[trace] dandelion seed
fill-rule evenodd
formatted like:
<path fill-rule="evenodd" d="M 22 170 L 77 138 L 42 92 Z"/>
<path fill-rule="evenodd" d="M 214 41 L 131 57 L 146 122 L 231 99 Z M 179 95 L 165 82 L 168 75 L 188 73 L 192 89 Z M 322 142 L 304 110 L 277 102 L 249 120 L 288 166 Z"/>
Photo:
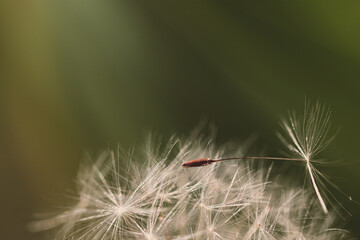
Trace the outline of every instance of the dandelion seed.
<path fill-rule="evenodd" d="M 296 161 L 305 162 L 307 170 L 309 174 L 311 182 L 323 210 L 326 214 L 328 211 L 325 202 L 321 194 L 317 183 L 315 179 L 315 172 L 317 171 L 312 164 L 313 158 L 321 151 L 332 141 L 333 137 L 329 139 L 326 139 L 329 128 L 330 111 L 324 106 L 318 103 L 313 107 L 309 107 L 309 102 L 305 102 L 305 107 L 304 114 L 302 119 L 297 119 L 295 112 L 291 112 L 289 122 L 283 120 L 282 125 L 286 132 L 287 136 L 279 135 L 281 140 L 287 147 L 291 151 L 301 158 L 260 157 L 236 157 L 215 159 L 205 158 L 198 159 L 187 161 L 181 165 L 185 167 L 199 167 L 209 165 L 216 162 L 231 160 L 260 159 L 271 160 Z"/>
<path fill-rule="evenodd" d="M 215 162 L 219 162 L 229 160 L 236 160 L 255 159 L 259 159 L 274 160 L 293 161 L 306 161 L 306 160 L 298 158 L 289 158 L 269 157 L 233 157 L 231 158 L 224 158 L 216 159 L 204 158 L 192 160 L 185 162 L 181 165 L 184 167 L 199 167 L 209 165 Z"/>

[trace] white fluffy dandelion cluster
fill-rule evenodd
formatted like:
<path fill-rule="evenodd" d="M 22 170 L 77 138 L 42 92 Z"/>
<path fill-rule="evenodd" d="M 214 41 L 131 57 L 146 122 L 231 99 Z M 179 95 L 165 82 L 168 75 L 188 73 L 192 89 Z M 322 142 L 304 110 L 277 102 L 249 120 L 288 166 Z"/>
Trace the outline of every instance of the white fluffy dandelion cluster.
<path fill-rule="evenodd" d="M 272 174 L 274 163 L 266 160 L 254 160 L 228 161 L 195 168 L 185 168 L 180 165 L 185 161 L 205 156 L 215 160 L 227 155 L 244 156 L 245 147 L 229 152 L 229 146 L 218 147 L 208 138 L 201 137 L 197 132 L 187 140 L 171 139 L 161 151 L 150 140 L 143 155 L 137 157 L 133 154 L 123 154 L 120 150 L 103 153 L 91 166 L 85 166 L 80 169 L 77 179 L 77 203 L 66 211 L 54 217 L 33 222 L 29 227 L 35 231 L 51 230 L 55 233 L 51 239 L 116 239 L 241 239 L 245 240 L 258 239 L 347 239 L 348 235 L 347 231 L 338 228 L 335 214 L 331 211 L 324 212 L 323 199 L 319 199 L 311 188 L 307 189 L 291 184 L 291 176 Z M 314 138 L 315 143 L 309 143 L 314 134 L 310 130 L 302 135 L 293 133 L 299 130 L 297 124 L 285 125 L 291 139 L 299 143 L 289 143 L 289 148 L 302 156 L 301 148 L 306 147 L 304 157 L 310 158 L 311 144 L 315 144 L 315 152 L 321 149 L 320 139 Z M 307 139 L 303 143 L 301 139 Z"/>

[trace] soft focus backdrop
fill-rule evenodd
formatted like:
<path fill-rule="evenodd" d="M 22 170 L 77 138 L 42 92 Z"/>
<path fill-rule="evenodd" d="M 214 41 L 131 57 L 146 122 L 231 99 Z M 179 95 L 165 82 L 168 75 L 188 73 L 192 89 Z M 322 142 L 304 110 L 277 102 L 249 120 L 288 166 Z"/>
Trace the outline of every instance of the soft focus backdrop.
<path fill-rule="evenodd" d="M 258 145 L 270 155 L 278 155 L 282 147 L 275 134 L 279 129 L 279 117 L 287 114 L 287 109 L 294 108 L 301 112 L 306 97 L 314 102 L 318 99 L 332 107 L 333 132 L 342 127 L 336 139 L 320 156 L 334 160 L 343 160 L 343 164 L 324 169 L 326 174 L 355 200 L 360 200 L 360 149 L 359 145 L 360 121 L 360 1 L 290 1 L 194 1 L 46 0 L 0 1 L 0 195 L 0 239 L 40 239 L 39 235 L 27 233 L 26 226 L 34 212 L 52 210 L 66 203 L 68 190 L 75 188 L 73 182 L 79 162 L 88 154 L 93 157 L 101 150 L 119 144 L 125 148 L 140 146 L 149 131 L 156 132 L 165 139 L 174 133 L 186 135 L 204 119 L 217 126 L 219 143 L 229 140 L 241 142 L 256 132 Z M 339 199 L 353 215 L 345 227 L 360 235 L 360 208 L 339 195 Z"/>

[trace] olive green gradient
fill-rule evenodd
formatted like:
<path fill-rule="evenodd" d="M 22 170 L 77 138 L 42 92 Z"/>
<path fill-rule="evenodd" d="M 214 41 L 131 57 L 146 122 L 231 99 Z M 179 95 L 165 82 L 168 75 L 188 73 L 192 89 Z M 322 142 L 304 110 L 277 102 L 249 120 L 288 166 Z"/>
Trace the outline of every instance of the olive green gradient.
<path fill-rule="evenodd" d="M 205 119 L 218 128 L 218 142 L 242 141 L 256 132 L 258 149 L 264 149 L 269 154 L 278 155 L 282 147 L 276 136 L 280 116 L 286 116 L 287 110 L 293 108 L 301 112 L 306 97 L 314 102 L 318 100 L 331 106 L 333 132 L 342 127 L 335 140 L 320 156 L 333 160 L 343 160 L 344 164 L 322 169 L 340 188 L 355 200 L 360 201 L 360 152 L 359 143 L 360 123 L 360 1 L 180 1 L 60 0 L 1 1 L 0 6 L 0 163 L 1 208 L 0 239 L 39 239 L 40 235 L 28 233 L 26 227 L 34 212 L 52 210 L 65 204 L 68 198 L 66 189 L 74 189 L 73 181 L 79 163 L 85 152 L 94 157 L 99 151 L 120 143 L 125 149 L 134 146 L 139 151 L 147 133 L 152 131 L 166 138 L 175 133 L 186 135 Z M 348 201 L 342 194 L 337 197 L 353 215 L 345 227 L 360 236 L 360 207 Z"/>

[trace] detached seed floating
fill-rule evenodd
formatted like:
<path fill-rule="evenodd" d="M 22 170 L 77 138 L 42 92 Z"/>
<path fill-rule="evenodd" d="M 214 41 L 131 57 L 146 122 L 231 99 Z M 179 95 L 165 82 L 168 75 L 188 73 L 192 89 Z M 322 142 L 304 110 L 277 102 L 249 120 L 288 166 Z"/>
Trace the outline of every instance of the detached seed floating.
<path fill-rule="evenodd" d="M 229 160 L 236 160 L 255 159 L 274 160 L 294 161 L 299 161 L 306 162 L 306 160 L 305 159 L 295 158 L 288 158 L 270 157 L 234 157 L 230 158 L 222 158 L 218 159 L 202 158 L 188 161 L 183 163 L 182 166 L 185 167 L 199 167 L 209 165 L 215 162 L 219 162 Z"/>

